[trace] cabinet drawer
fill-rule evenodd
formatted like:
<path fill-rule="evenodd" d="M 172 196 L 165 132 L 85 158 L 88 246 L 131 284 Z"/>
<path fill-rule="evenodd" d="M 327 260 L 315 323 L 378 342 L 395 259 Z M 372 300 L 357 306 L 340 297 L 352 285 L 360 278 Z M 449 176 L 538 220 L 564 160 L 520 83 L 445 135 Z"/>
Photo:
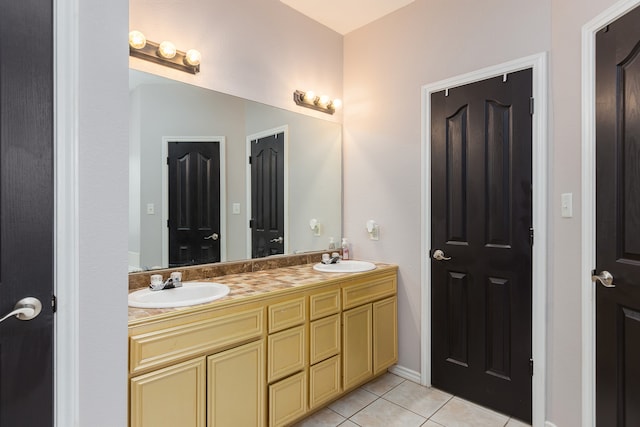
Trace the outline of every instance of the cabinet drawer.
<path fill-rule="evenodd" d="M 303 297 L 288 301 L 268 306 L 268 329 L 269 333 L 275 332 L 293 326 L 301 324 L 306 320 L 305 298 Z"/>
<path fill-rule="evenodd" d="M 306 347 L 305 332 L 305 327 L 303 325 L 276 333 L 268 336 L 268 371 L 267 376 L 269 382 L 275 381 L 287 375 L 303 369 L 305 365 L 305 351 Z"/>
<path fill-rule="evenodd" d="M 337 354 L 340 352 L 340 317 L 338 313 L 334 315 L 320 320 L 314 321 L 310 323 L 310 364 L 314 364 Z"/>
<path fill-rule="evenodd" d="M 334 357 L 310 367 L 309 372 L 309 408 L 313 409 L 321 405 L 335 397 L 341 392 L 340 381 L 341 375 L 340 362 L 340 356 L 334 356 Z"/>
<path fill-rule="evenodd" d="M 331 291 L 312 295 L 310 297 L 310 320 L 314 320 L 334 314 L 338 313 L 340 309 L 340 289 L 336 289 Z"/>
<path fill-rule="evenodd" d="M 269 427 L 276 427 L 283 426 L 300 417 L 306 412 L 306 396 L 307 382 L 305 373 L 302 372 L 269 386 Z"/>
<path fill-rule="evenodd" d="M 130 336 L 130 372 L 134 373 L 168 364 L 174 361 L 205 353 L 206 352 L 212 353 L 219 349 L 254 338 L 262 336 L 264 331 L 264 308 L 258 308 L 202 321 L 138 335 Z"/>
<path fill-rule="evenodd" d="M 374 280 L 368 280 L 358 284 L 345 286 L 343 289 L 343 309 L 347 309 L 370 302 L 381 299 L 385 297 L 394 295 L 396 293 L 397 283 L 396 275 L 381 278 Z"/>

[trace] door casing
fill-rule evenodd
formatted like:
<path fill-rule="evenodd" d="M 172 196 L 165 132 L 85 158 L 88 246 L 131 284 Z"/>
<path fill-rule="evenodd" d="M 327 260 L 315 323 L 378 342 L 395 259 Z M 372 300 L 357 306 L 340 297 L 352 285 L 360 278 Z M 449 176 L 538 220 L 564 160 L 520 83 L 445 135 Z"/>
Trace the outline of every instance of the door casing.
<path fill-rule="evenodd" d="M 248 160 L 251 155 L 251 141 L 278 134 L 283 132 L 284 138 L 284 187 L 283 191 L 284 195 L 284 254 L 289 253 L 289 159 L 289 134 L 288 125 L 285 125 L 249 135 L 246 138 L 246 198 L 246 224 L 247 228 L 246 251 L 247 260 L 252 258 L 252 231 L 249 225 L 251 218 L 252 209 L 251 194 L 252 190 L 251 185 L 251 166 Z"/>
<path fill-rule="evenodd" d="M 420 379 L 421 385 L 431 386 L 431 322 L 429 312 L 431 305 L 431 265 L 429 257 L 429 251 L 431 243 L 431 203 L 430 199 L 431 177 L 430 160 L 431 142 L 431 108 L 430 103 L 431 93 L 529 68 L 533 68 L 533 96 L 535 100 L 535 109 L 532 118 L 532 178 L 533 227 L 536 232 L 532 254 L 532 353 L 534 361 L 534 374 L 532 380 L 532 423 L 534 427 L 543 426 L 545 421 L 546 359 L 546 324 L 547 234 L 547 191 L 548 171 L 547 138 L 548 133 L 547 122 L 547 93 L 548 81 L 547 52 L 537 54 L 422 86 L 422 157 L 421 254 L 421 375 Z"/>
<path fill-rule="evenodd" d="M 582 216 L 581 281 L 582 289 L 581 296 L 582 330 L 582 426 L 595 426 L 596 421 L 595 406 L 595 364 L 596 360 L 595 325 L 595 286 L 591 279 L 592 271 L 596 265 L 596 217 L 595 164 L 596 160 L 595 117 L 595 79 L 596 75 L 595 46 L 596 32 L 636 7 L 640 5 L 640 0 L 623 0 L 610 7 L 582 27 L 582 151 L 581 156 L 582 172 Z"/>
<path fill-rule="evenodd" d="M 165 162 L 168 157 L 168 146 L 169 142 L 193 142 L 197 143 L 214 142 L 218 142 L 220 151 L 220 238 L 220 261 L 223 262 L 227 261 L 227 247 L 226 206 L 226 170 L 225 166 L 226 162 L 226 137 L 221 136 L 170 137 L 166 136 L 162 138 L 162 161 L 163 161 L 162 174 L 162 265 L 169 266 L 169 230 L 167 226 L 169 215 L 169 209 L 168 164 Z"/>

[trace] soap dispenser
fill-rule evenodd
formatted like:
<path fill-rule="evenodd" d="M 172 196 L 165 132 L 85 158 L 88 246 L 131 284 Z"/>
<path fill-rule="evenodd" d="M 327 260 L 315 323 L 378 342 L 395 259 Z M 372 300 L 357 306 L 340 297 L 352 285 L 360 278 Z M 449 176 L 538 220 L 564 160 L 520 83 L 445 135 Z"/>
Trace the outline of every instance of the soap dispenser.
<path fill-rule="evenodd" d="M 344 239 L 343 237 L 341 246 L 342 248 L 342 259 L 344 260 L 348 260 L 350 259 L 350 255 L 349 246 L 345 237 Z"/>
<path fill-rule="evenodd" d="M 330 237 L 329 242 L 328 248 L 329 250 L 333 250 L 337 248 L 336 247 L 335 242 L 333 237 Z"/>

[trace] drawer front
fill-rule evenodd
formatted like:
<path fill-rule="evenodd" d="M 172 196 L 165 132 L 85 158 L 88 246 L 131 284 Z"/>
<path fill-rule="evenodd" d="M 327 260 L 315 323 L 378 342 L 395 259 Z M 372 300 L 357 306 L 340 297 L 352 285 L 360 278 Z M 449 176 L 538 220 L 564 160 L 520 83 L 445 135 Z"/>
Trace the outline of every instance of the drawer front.
<path fill-rule="evenodd" d="M 219 349 L 254 338 L 262 336 L 264 331 L 264 308 L 259 308 L 207 320 L 148 333 L 130 336 L 130 372 L 134 373 L 168 364 L 174 361 L 209 352 L 214 352 Z"/>
<path fill-rule="evenodd" d="M 305 326 L 303 325 L 276 333 L 268 336 L 268 347 L 267 351 L 268 355 L 268 370 L 267 372 L 268 382 L 273 382 L 290 374 L 303 369 L 305 365 L 305 351 L 306 347 L 305 332 Z"/>
<path fill-rule="evenodd" d="M 320 320 L 310 322 L 310 364 L 314 364 L 337 354 L 340 352 L 340 317 L 338 313 L 334 315 Z"/>
<path fill-rule="evenodd" d="M 307 381 L 305 373 L 300 373 L 269 386 L 269 427 L 275 427 L 284 426 L 305 414 L 306 410 Z"/>
<path fill-rule="evenodd" d="M 310 320 L 314 320 L 334 314 L 338 313 L 340 309 L 340 289 L 336 289 L 331 291 L 312 295 L 310 297 Z"/>
<path fill-rule="evenodd" d="M 301 324 L 306 320 L 305 299 L 303 296 L 292 300 L 277 304 L 271 305 L 268 308 L 268 315 L 269 333 L 278 331 Z"/>
<path fill-rule="evenodd" d="M 340 394 L 341 390 L 340 384 L 341 372 L 340 366 L 341 364 L 340 356 L 334 356 L 334 357 L 310 367 L 309 372 L 309 408 L 313 409 L 320 406 Z"/>
<path fill-rule="evenodd" d="M 369 280 L 353 285 L 348 285 L 343 288 L 343 309 L 347 309 L 390 296 L 396 294 L 397 288 L 397 280 L 395 275 Z"/>

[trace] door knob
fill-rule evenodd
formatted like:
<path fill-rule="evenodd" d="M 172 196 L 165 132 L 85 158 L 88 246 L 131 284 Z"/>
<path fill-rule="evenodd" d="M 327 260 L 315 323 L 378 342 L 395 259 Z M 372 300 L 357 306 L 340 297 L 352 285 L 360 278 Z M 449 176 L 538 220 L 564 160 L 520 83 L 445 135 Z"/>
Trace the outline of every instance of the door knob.
<path fill-rule="evenodd" d="M 452 258 L 450 257 L 446 257 L 443 251 L 439 249 L 437 250 L 435 250 L 433 254 L 433 258 L 436 260 L 442 261 L 443 260 L 449 260 Z"/>
<path fill-rule="evenodd" d="M 602 285 L 606 287 L 611 288 L 615 287 L 615 284 L 613 284 L 613 279 L 614 279 L 613 275 L 609 272 L 605 270 L 603 270 L 603 271 L 596 275 L 592 275 L 592 281 L 599 281 Z"/>
<path fill-rule="evenodd" d="M 205 236 L 204 239 L 207 239 L 218 240 L 219 236 L 217 233 L 213 233 L 213 234 L 209 236 Z"/>
<path fill-rule="evenodd" d="M 14 316 L 20 320 L 30 320 L 38 316 L 42 309 L 42 305 L 40 301 L 36 298 L 32 297 L 27 297 L 18 301 L 14 307 L 14 310 L 9 313 L 0 319 L 0 323 L 7 319 Z"/>
<path fill-rule="evenodd" d="M 274 243 L 278 243 L 282 244 L 283 242 L 283 237 L 281 236 L 277 238 L 275 238 L 270 240 L 270 242 Z"/>

